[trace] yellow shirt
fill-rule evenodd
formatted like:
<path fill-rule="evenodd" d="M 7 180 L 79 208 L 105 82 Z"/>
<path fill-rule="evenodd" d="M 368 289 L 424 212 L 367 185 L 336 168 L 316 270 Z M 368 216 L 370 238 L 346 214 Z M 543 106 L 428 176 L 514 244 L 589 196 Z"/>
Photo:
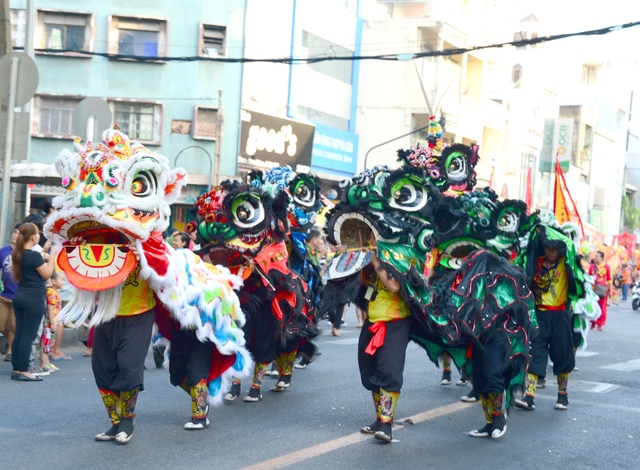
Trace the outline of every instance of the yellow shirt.
<path fill-rule="evenodd" d="M 565 266 L 564 258 L 559 259 L 556 267 L 547 270 L 543 265 L 545 257 L 539 257 L 536 272 L 534 279 L 537 288 L 538 296 L 536 296 L 536 306 L 541 310 L 557 310 L 566 308 L 568 293 L 568 278 Z"/>
<path fill-rule="evenodd" d="M 117 316 L 134 316 L 151 310 L 156 304 L 155 298 L 148 282 L 138 278 L 140 268 L 139 266 L 130 273 L 125 282 L 123 289 L 119 308 Z"/>
<path fill-rule="evenodd" d="M 367 314 L 370 322 L 386 321 L 385 322 L 397 320 L 405 318 L 410 315 L 410 311 L 402 299 L 399 294 L 393 293 L 386 289 L 386 288 L 372 269 L 366 269 L 364 274 L 367 285 L 373 286 L 377 293 L 375 300 L 369 301 Z"/>

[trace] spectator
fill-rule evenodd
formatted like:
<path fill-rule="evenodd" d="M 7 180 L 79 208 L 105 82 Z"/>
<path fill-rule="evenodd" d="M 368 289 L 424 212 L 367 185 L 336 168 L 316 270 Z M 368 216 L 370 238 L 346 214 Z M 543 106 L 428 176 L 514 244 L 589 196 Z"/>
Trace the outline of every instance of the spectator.
<path fill-rule="evenodd" d="M 629 267 L 626 263 L 622 263 L 621 276 L 622 298 L 623 301 L 627 301 L 628 294 L 630 285 L 631 285 L 632 281 L 631 269 Z"/>
<path fill-rule="evenodd" d="M 181 232 L 179 232 L 174 235 L 172 245 L 174 249 L 182 249 L 186 248 L 190 245 L 191 239 L 189 235 L 185 233 Z"/>
<path fill-rule="evenodd" d="M 12 268 L 11 255 L 14 248 L 19 231 L 18 232 L 19 224 L 14 229 L 11 240 L 11 245 L 0 248 L 0 265 L 2 268 L 2 284 L 3 288 L 0 294 L 0 331 L 4 336 L 6 340 L 5 362 L 11 362 L 12 354 L 12 345 L 14 338 L 16 327 L 16 321 L 12 301 L 14 295 L 17 288 L 17 284 L 12 274 Z"/>
<path fill-rule="evenodd" d="M 612 291 L 612 278 L 610 268 L 604 261 L 604 253 L 598 250 L 594 258 L 594 263 L 591 264 L 589 271 L 590 275 L 595 276 L 595 291 L 599 298 L 598 303 L 602 312 L 601 316 L 595 321 L 591 321 L 591 329 L 595 329 L 602 330 L 606 322 L 608 298 Z"/>
<path fill-rule="evenodd" d="M 56 318 L 62 307 L 62 303 L 58 291 L 64 284 L 64 278 L 61 274 L 54 271 L 51 277 L 51 287 L 48 288 L 46 293 L 47 313 L 44 318 L 43 331 L 41 339 L 40 370 L 54 372 L 59 369 L 49 362 L 49 355 L 53 352 L 56 341 L 57 322 Z"/>
<path fill-rule="evenodd" d="M 67 302 L 70 298 L 70 292 L 73 292 L 66 289 L 67 285 L 71 285 L 66 280 L 65 272 L 57 272 L 52 278 L 52 287 L 47 290 L 47 309 L 50 309 L 50 294 L 52 303 L 56 301 L 55 296 L 59 299 L 60 303 L 56 311 L 56 316 L 65 304 L 65 298 Z M 61 349 L 65 326 L 61 323 L 57 321 L 54 325 L 55 329 L 55 341 L 53 345 L 53 350 L 51 354 L 51 361 L 65 361 L 72 360 L 72 356 L 67 356 Z"/>
<path fill-rule="evenodd" d="M 200 250 L 200 244 L 197 244 L 197 229 L 195 228 L 195 224 L 193 224 L 193 225 L 188 233 L 189 239 L 190 237 L 190 242 L 188 248 L 192 251 L 196 251 Z"/>
<path fill-rule="evenodd" d="M 20 226 L 14 249 L 12 253 L 12 266 L 14 278 L 19 282 L 13 300 L 13 305 L 16 317 L 16 330 L 13 347 L 12 361 L 13 367 L 12 379 L 20 381 L 39 381 L 43 379 L 36 376 L 28 371 L 31 344 L 36 335 L 43 318 L 46 293 L 45 281 L 51 277 L 54 269 L 55 248 L 49 253 L 39 254 L 31 249 L 40 241 L 40 233 L 36 225 L 32 223 L 25 223 Z"/>

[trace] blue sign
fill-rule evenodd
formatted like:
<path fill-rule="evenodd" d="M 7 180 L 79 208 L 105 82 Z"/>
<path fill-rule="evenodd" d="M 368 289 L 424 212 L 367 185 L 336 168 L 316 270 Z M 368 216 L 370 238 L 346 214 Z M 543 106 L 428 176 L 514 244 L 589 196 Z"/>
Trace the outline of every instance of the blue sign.
<path fill-rule="evenodd" d="M 311 166 L 313 171 L 322 172 L 346 177 L 350 177 L 355 174 L 357 167 L 358 143 L 358 135 L 347 131 L 319 124 L 316 124 L 315 132 L 313 141 L 312 158 Z"/>

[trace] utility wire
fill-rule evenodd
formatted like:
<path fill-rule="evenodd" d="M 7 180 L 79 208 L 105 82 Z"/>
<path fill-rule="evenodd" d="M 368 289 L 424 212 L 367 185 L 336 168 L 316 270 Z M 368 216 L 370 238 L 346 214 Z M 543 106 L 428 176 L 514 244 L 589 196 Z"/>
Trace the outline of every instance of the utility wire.
<path fill-rule="evenodd" d="M 95 52 L 89 52 L 65 49 L 36 49 L 36 52 L 59 54 L 67 52 L 77 53 L 89 56 L 97 56 L 112 59 L 125 59 L 142 62 L 186 62 L 205 61 L 225 63 L 269 63 L 292 64 L 310 64 L 328 61 L 384 60 L 389 61 L 409 60 L 426 57 L 452 56 L 480 50 L 508 47 L 522 47 L 544 43 L 572 37 L 584 36 L 605 35 L 616 31 L 639 26 L 640 21 L 633 22 L 597 29 L 578 32 L 552 35 L 501 43 L 479 46 L 413 53 L 403 53 L 351 56 L 330 56 L 299 58 L 292 57 L 272 58 L 245 58 L 188 56 L 182 57 L 153 57 Z M 19 50 L 24 48 L 15 48 Z"/>

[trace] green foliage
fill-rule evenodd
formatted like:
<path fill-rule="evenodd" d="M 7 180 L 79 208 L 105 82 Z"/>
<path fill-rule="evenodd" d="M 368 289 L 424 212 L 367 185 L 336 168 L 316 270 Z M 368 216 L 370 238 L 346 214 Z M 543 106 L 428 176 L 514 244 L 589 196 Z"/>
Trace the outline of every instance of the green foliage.
<path fill-rule="evenodd" d="M 636 229 L 640 228 L 640 209 L 634 207 L 630 205 L 629 199 L 627 195 L 623 195 L 621 203 L 622 208 L 623 212 L 623 227 L 625 231 L 632 232 L 636 230 Z"/>

